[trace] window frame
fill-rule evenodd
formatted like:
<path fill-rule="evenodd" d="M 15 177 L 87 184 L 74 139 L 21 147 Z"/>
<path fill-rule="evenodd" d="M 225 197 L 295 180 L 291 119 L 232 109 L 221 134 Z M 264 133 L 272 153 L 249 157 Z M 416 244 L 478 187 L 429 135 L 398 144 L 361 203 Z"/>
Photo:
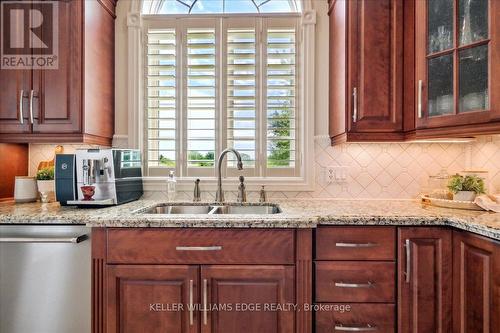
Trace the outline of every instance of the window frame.
<path fill-rule="evenodd" d="M 256 101 L 257 105 L 256 121 L 255 150 L 257 155 L 254 168 L 245 168 L 240 171 L 227 165 L 227 158 L 223 163 L 223 175 L 229 177 L 236 177 L 240 175 L 265 179 L 271 177 L 299 177 L 301 172 L 302 151 L 300 141 L 302 131 L 301 126 L 300 89 L 302 84 L 300 67 L 300 51 L 301 45 L 299 25 L 300 15 L 292 13 L 285 15 L 268 14 L 264 15 L 245 15 L 245 17 L 234 17 L 235 15 L 186 15 L 167 15 L 169 20 L 158 20 L 157 16 L 165 15 L 153 15 L 154 19 L 144 20 L 143 29 L 144 82 L 147 82 L 148 61 L 147 34 L 149 29 L 174 29 L 176 33 L 176 76 L 179 78 L 176 83 L 176 127 L 176 145 L 177 155 L 175 168 L 148 166 L 148 158 L 144 158 L 144 169 L 146 175 L 159 176 L 166 176 L 171 169 L 181 178 L 202 177 L 206 178 L 215 177 L 215 168 L 189 168 L 187 161 L 188 128 L 187 103 L 187 84 L 185 75 L 187 68 L 187 54 L 185 48 L 188 28 L 213 28 L 216 36 L 215 52 L 216 56 L 215 133 L 215 159 L 226 146 L 228 137 L 227 120 L 227 30 L 231 28 L 255 28 L 256 36 Z M 296 63 L 295 84 L 295 124 L 293 128 L 295 132 L 295 152 L 294 167 L 279 167 L 273 168 L 267 167 L 267 112 L 266 101 L 267 91 L 266 76 L 267 30 L 274 28 L 295 28 Z M 148 86 L 144 83 L 144 106 L 146 110 L 144 114 L 144 137 L 145 157 L 148 153 Z"/>
<path fill-rule="evenodd" d="M 314 161 L 314 119 L 315 97 L 315 35 L 316 13 L 310 0 L 302 0 L 302 13 L 284 14 L 280 13 L 266 14 L 256 14 L 252 16 L 265 17 L 274 17 L 295 15 L 301 17 L 298 32 L 301 43 L 299 69 L 302 73 L 300 87 L 300 111 L 303 116 L 301 123 L 301 134 L 300 143 L 303 148 L 300 176 L 294 177 L 251 177 L 246 180 L 248 190 L 258 189 L 262 185 L 266 185 L 267 190 L 292 191 L 314 191 L 315 163 L 304 163 L 304 161 Z M 161 21 L 174 18 L 174 15 L 141 15 L 141 1 L 133 1 L 127 16 L 127 64 L 128 69 L 127 94 L 128 131 L 124 134 L 119 133 L 115 134 L 113 144 L 118 147 L 126 147 L 144 150 L 144 122 L 145 116 L 143 90 L 144 75 L 143 38 L 143 22 Z M 143 176 L 144 187 L 146 191 L 164 191 L 165 176 L 151 175 Z M 178 190 L 192 190 L 194 177 L 178 178 Z M 216 188 L 216 177 L 200 177 L 203 182 L 203 190 L 211 190 Z M 196 14 L 197 18 L 203 16 L 248 17 L 248 14 L 234 14 L 214 15 Z M 234 177 L 223 179 L 223 183 L 235 184 L 238 180 Z M 175 15 L 175 18 L 189 18 L 189 15 Z"/>

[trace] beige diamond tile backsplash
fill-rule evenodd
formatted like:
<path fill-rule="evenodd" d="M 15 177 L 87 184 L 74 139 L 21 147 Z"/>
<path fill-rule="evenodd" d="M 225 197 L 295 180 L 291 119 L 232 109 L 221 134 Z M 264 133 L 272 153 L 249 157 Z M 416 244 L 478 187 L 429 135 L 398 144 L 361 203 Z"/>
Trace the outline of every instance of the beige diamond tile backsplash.
<path fill-rule="evenodd" d="M 331 147 L 327 136 L 315 137 L 315 159 L 309 163 L 315 163 L 315 190 L 310 192 L 272 192 L 268 193 L 269 198 L 392 198 L 416 198 L 421 190 L 422 186 L 426 185 L 429 175 L 437 174 L 440 170 L 445 169 L 451 174 L 467 169 L 485 169 L 489 171 L 490 192 L 500 192 L 500 136 L 482 137 L 471 143 L 379 143 L 347 144 Z M 39 161 L 52 159 L 55 145 L 33 144 L 30 147 L 30 175 L 35 175 Z M 331 166 L 347 166 L 349 175 L 347 180 L 342 183 L 325 183 L 325 168 Z M 166 193 L 160 192 L 147 192 L 144 197 L 149 198 L 166 199 Z M 191 200 L 191 192 L 180 192 L 176 198 L 182 200 Z M 65 152 L 70 153 L 83 145 L 64 145 Z M 248 192 L 248 199 L 255 202 L 258 198 L 258 192 Z M 213 193 L 204 192 L 202 197 L 206 200 L 213 200 Z M 231 200 L 236 200 L 236 192 L 229 192 L 225 195 Z"/>

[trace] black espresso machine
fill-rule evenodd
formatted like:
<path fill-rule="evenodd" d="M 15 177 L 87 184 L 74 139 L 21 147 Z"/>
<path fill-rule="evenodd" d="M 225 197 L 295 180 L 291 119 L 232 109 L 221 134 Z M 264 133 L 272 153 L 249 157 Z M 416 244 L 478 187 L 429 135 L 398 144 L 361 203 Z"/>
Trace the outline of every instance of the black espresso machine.
<path fill-rule="evenodd" d="M 94 207 L 116 205 L 137 200 L 142 196 L 143 192 L 141 154 L 139 150 L 130 149 L 100 148 L 77 149 L 75 154 L 57 154 L 55 160 L 55 175 L 56 199 L 63 205 L 89 206 Z"/>

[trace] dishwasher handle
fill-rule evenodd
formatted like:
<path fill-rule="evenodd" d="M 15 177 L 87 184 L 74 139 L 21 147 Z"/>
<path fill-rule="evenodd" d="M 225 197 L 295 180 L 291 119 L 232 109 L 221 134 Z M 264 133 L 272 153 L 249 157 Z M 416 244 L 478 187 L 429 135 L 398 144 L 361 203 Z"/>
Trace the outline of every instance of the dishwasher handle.
<path fill-rule="evenodd" d="M 80 243 L 90 238 L 86 233 L 82 235 L 65 237 L 26 237 L 22 236 L 6 237 L 0 237 L 0 243 L 71 243 L 75 244 Z"/>

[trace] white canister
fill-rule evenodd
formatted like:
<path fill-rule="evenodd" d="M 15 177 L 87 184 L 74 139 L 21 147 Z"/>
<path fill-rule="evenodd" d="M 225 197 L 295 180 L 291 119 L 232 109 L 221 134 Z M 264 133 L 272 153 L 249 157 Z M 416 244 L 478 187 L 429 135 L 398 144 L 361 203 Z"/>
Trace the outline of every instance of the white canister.
<path fill-rule="evenodd" d="M 20 176 L 16 176 L 15 179 L 14 198 L 15 202 L 23 203 L 26 202 L 32 202 L 36 201 L 38 196 L 36 180 L 35 177 Z"/>

